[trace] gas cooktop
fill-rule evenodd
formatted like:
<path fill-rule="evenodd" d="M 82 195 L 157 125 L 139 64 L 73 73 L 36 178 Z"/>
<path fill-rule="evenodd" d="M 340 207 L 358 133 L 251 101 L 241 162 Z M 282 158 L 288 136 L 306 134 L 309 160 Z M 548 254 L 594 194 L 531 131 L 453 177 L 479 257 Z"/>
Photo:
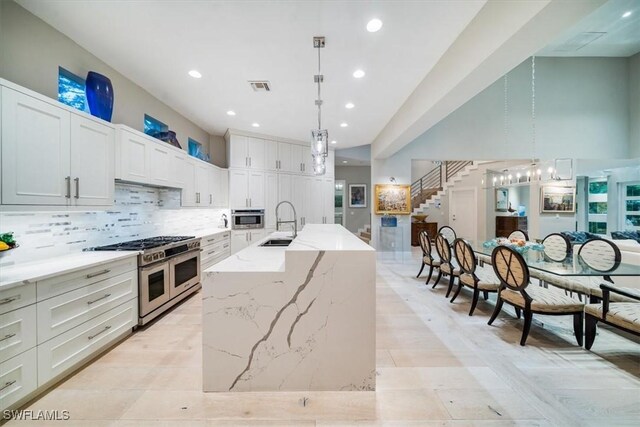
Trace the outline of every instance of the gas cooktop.
<path fill-rule="evenodd" d="M 93 248 L 96 251 L 140 251 L 159 247 L 186 240 L 195 239 L 195 236 L 159 236 L 136 240 L 107 245 Z"/>

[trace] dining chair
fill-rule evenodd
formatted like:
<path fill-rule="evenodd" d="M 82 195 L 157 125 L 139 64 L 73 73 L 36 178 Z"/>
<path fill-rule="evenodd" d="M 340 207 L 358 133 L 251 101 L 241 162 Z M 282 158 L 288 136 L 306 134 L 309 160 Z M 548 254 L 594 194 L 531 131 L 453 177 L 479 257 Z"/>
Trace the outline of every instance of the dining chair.
<path fill-rule="evenodd" d="M 446 238 L 451 246 L 457 237 L 455 230 L 452 227 L 448 226 L 443 226 L 438 229 L 438 234 L 441 234 Z"/>
<path fill-rule="evenodd" d="M 569 239 L 565 236 L 559 233 L 551 233 L 542 240 L 544 260 L 548 262 L 556 262 L 560 263 L 565 261 L 569 255 L 571 248 Z M 562 287 L 561 284 L 564 283 L 564 278 L 561 276 L 538 270 L 531 271 L 531 276 L 540 280 L 543 285 L 551 284 L 555 286 Z"/>
<path fill-rule="evenodd" d="M 608 325 L 618 328 L 635 335 L 640 336 L 640 292 L 636 289 L 627 291 L 612 287 L 606 284 L 601 284 L 600 287 L 603 297 L 601 303 L 588 304 L 584 306 L 585 316 L 585 348 L 589 350 L 592 346 L 596 336 L 597 326 L 597 322 L 602 322 Z M 634 302 L 611 302 L 611 294 L 618 294 L 629 299 Z"/>
<path fill-rule="evenodd" d="M 524 317 L 524 325 L 520 345 L 524 347 L 531 327 L 533 314 L 554 315 L 573 315 L 574 334 L 579 345 L 582 346 L 583 340 L 583 313 L 584 304 L 566 295 L 559 289 L 534 286 L 528 287 L 530 276 L 529 269 L 522 256 L 514 250 L 505 246 L 497 246 L 492 253 L 492 262 L 494 271 L 501 283 L 496 306 L 488 323 L 490 326 L 500 313 L 504 302 L 522 310 Z"/>
<path fill-rule="evenodd" d="M 444 235 L 438 234 L 436 237 L 436 250 L 440 259 L 439 273 L 434 283 L 433 288 L 438 284 L 443 275 L 449 275 L 449 284 L 446 296 L 448 298 L 453 287 L 455 277 L 460 276 L 460 270 L 458 266 L 454 264 L 454 260 L 452 259 L 450 243 Z"/>
<path fill-rule="evenodd" d="M 529 239 L 528 233 L 524 231 L 519 229 L 514 231 L 509 234 L 508 239 L 512 239 L 512 238 L 526 241 L 530 240 Z"/>
<path fill-rule="evenodd" d="M 440 262 L 433 257 L 432 252 L 431 240 L 427 232 L 423 230 L 419 234 L 419 240 L 422 251 L 422 264 L 419 272 L 416 277 L 419 278 L 422 273 L 425 266 L 428 265 L 429 267 L 429 272 L 428 277 L 425 283 L 428 284 L 433 274 L 434 268 L 439 268 Z"/>
<path fill-rule="evenodd" d="M 499 292 L 501 282 L 490 268 L 479 267 L 477 259 L 471 246 L 467 242 L 460 238 L 454 240 L 454 254 L 461 271 L 458 281 L 458 287 L 450 302 L 454 302 L 463 287 L 468 287 L 474 290 L 469 315 L 472 316 L 478 302 L 480 292 L 482 291 L 485 300 L 487 300 L 489 292 Z"/>

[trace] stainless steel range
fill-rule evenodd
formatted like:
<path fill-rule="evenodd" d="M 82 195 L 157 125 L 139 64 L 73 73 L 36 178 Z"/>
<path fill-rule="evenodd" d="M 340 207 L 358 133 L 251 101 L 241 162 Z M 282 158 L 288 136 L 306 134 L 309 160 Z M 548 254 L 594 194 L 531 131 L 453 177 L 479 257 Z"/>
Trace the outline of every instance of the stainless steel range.
<path fill-rule="evenodd" d="M 144 325 L 177 303 L 201 288 L 200 279 L 201 275 L 200 260 L 200 239 L 192 236 L 160 236 L 151 238 L 136 240 L 93 248 L 98 251 L 140 251 L 138 258 L 139 288 L 139 325 Z"/>

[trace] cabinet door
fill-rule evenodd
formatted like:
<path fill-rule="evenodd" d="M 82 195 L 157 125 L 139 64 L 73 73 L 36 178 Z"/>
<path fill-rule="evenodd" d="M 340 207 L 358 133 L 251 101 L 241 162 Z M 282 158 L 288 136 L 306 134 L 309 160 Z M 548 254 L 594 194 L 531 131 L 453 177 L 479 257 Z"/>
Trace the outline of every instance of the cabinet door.
<path fill-rule="evenodd" d="M 239 230 L 237 231 L 231 231 L 231 253 L 233 254 L 245 248 L 249 245 L 249 231 Z"/>
<path fill-rule="evenodd" d="M 218 185 L 218 171 L 216 167 L 212 166 L 208 166 L 208 182 L 209 186 L 208 190 L 208 194 L 206 202 L 208 202 L 208 206 L 211 207 L 216 206 L 216 194 L 219 190 Z"/>
<path fill-rule="evenodd" d="M 120 159 L 116 159 L 120 164 L 120 174 L 119 178 L 126 181 L 141 183 L 150 183 L 150 177 L 149 162 L 150 156 L 148 152 L 151 143 L 145 139 L 125 130 L 119 130 Z"/>
<path fill-rule="evenodd" d="M 219 183 L 218 202 L 217 207 L 224 208 L 229 208 L 229 171 L 226 169 L 220 169 L 218 177 L 219 177 Z"/>
<path fill-rule="evenodd" d="M 249 172 L 244 170 L 229 170 L 229 189 L 230 209 L 241 209 L 249 207 L 249 198 L 248 194 L 249 182 Z"/>
<path fill-rule="evenodd" d="M 291 165 L 290 170 L 294 173 L 302 173 L 302 146 L 294 144 L 290 144 L 291 157 Z"/>
<path fill-rule="evenodd" d="M 287 143 L 279 142 L 278 145 L 278 157 L 280 164 L 279 170 L 282 172 L 295 172 L 298 170 L 294 166 L 292 160 L 292 153 L 291 149 L 292 145 Z"/>
<path fill-rule="evenodd" d="M 328 156 L 325 160 L 326 170 L 326 175 L 329 176 L 333 177 L 335 174 L 335 151 L 333 150 L 329 150 Z"/>
<path fill-rule="evenodd" d="M 115 183 L 114 179 L 115 163 L 114 159 L 115 153 L 115 132 L 113 128 L 78 115 L 71 114 L 71 175 L 73 182 L 72 192 L 74 201 L 77 205 L 95 205 L 108 206 L 113 204 Z"/>
<path fill-rule="evenodd" d="M 247 147 L 249 168 L 254 169 L 265 169 L 265 141 L 261 139 L 257 138 L 247 137 Z"/>
<path fill-rule="evenodd" d="M 291 191 L 291 200 L 296 210 L 297 218 L 297 225 L 299 231 L 303 228 L 305 214 L 306 214 L 305 204 L 305 199 L 306 183 L 309 178 L 299 175 L 292 176 Z"/>
<path fill-rule="evenodd" d="M 322 191 L 323 193 L 323 178 L 311 178 L 311 190 L 309 196 L 309 209 L 306 214 L 308 214 L 306 224 L 322 224 L 324 221 L 324 205 Z"/>
<path fill-rule="evenodd" d="M 196 206 L 196 186 L 195 182 L 196 166 L 194 162 L 185 156 L 180 164 L 181 169 L 179 173 L 183 178 L 184 182 L 181 194 L 182 206 L 185 207 L 192 207 Z"/>
<path fill-rule="evenodd" d="M 248 184 L 248 189 L 249 207 L 254 208 L 264 208 L 265 204 L 264 172 L 249 171 Z"/>
<path fill-rule="evenodd" d="M 187 161 L 186 154 L 173 152 L 171 158 L 171 166 L 172 180 L 177 188 L 184 189 L 186 180 L 185 168 L 185 164 Z"/>
<path fill-rule="evenodd" d="M 265 160 L 265 164 L 264 169 L 270 171 L 275 171 L 279 170 L 280 166 L 278 154 L 278 142 L 269 140 L 264 140 Z"/>
<path fill-rule="evenodd" d="M 172 150 L 160 143 L 156 143 L 149 141 L 149 175 L 150 183 L 163 186 L 174 186 L 175 184 L 171 182 L 171 169 L 170 169 L 172 158 Z"/>
<path fill-rule="evenodd" d="M 255 244 L 266 237 L 266 232 L 263 228 L 262 230 L 251 230 L 249 233 L 249 245 Z"/>
<path fill-rule="evenodd" d="M 313 166 L 310 146 L 301 146 L 301 152 L 302 172 L 307 175 L 313 175 Z"/>
<path fill-rule="evenodd" d="M 1 131 L 2 145 L 2 204 L 29 204 L 66 205 L 70 198 L 70 112 L 2 86 L 2 127 Z"/>
<path fill-rule="evenodd" d="M 236 168 L 243 168 L 248 167 L 248 159 L 247 142 L 247 138 L 243 136 L 231 135 L 229 143 L 229 167 Z"/>
<path fill-rule="evenodd" d="M 275 209 L 278 202 L 278 173 L 265 173 L 265 228 L 270 228 L 272 229 L 276 227 Z"/>
<path fill-rule="evenodd" d="M 196 167 L 195 176 L 196 188 L 196 205 L 201 206 L 208 207 L 210 204 L 210 183 L 209 181 L 211 176 L 210 174 L 209 167 L 201 162 L 197 162 Z"/>
<path fill-rule="evenodd" d="M 335 220 L 335 193 L 334 178 L 323 178 L 323 192 L 322 194 L 324 207 L 323 211 L 324 219 L 324 224 L 333 224 Z"/>
<path fill-rule="evenodd" d="M 284 201 L 288 201 L 292 203 L 292 175 L 284 174 L 279 174 L 278 181 L 278 202 Z M 294 217 L 292 208 L 288 204 L 284 204 L 280 206 L 279 213 L 280 220 L 285 221 L 292 221 Z M 290 225 L 284 229 L 293 228 L 290 223 Z"/>

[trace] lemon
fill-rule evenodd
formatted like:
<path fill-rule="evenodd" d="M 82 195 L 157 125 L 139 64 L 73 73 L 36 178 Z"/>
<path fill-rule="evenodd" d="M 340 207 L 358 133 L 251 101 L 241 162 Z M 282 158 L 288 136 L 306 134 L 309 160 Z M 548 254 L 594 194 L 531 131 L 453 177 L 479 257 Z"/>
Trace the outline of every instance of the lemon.
<path fill-rule="evenodd" d="M 8 246 L 5 242 L 1 242 L 0 240 L 0 251 L 4 251 L 10 249 L 9 244 Z"/>

